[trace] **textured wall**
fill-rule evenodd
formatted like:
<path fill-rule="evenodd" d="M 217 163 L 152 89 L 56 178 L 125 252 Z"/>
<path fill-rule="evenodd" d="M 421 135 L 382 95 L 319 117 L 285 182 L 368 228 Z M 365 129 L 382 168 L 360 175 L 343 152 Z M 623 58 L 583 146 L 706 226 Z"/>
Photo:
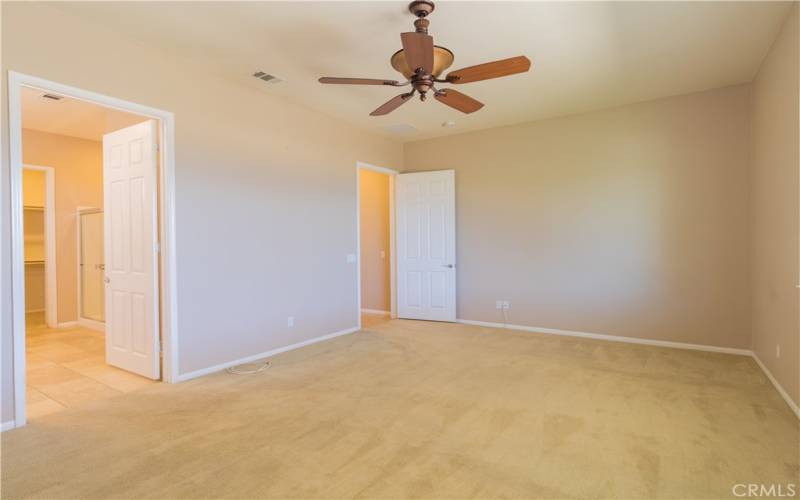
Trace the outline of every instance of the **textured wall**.
<path fill-rule="evenodd" d="M 411 143 L 405 146 L 405 171 L 456 169 L 458 280 L 458 316 L 463 319 L 502 322 L 501 311 L 495 310 L 495 299 L 509 300 L 508 322 L 514 324 L 738 348 L 750 348 L 749 265 L 749 139 L 748 86 L 739 86 L 566 117 Z"/>
<path fill-rule="evenodd" d="M 800 227 L 800 166 L 798 113 L 800 109 L 798 77 L 798 67 L 800 35 L 798 31 L 798 7 L 795 6 L 764 62 L 753 84 L 752 96 L 753 138 L 752 156 L 753 168 L 753 285 L 752 289 L 753 325 L 753 350 L 796 403 L 800 404 L 800 291 L 796 287 L 800 282 L 798 235 Z M 777 356 L 777 345 L 781 348 L 781 357 Z"/>

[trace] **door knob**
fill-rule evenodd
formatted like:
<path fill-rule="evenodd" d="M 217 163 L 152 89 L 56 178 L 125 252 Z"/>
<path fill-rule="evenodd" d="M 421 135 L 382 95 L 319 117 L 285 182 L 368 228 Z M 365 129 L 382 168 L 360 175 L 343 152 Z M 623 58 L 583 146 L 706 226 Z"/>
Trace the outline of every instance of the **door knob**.
<path fill-rule="evenodd" d="M 452 264 L 444 264 L 443 267 L 450 268 L 454 268 L 454 265 Z"/>

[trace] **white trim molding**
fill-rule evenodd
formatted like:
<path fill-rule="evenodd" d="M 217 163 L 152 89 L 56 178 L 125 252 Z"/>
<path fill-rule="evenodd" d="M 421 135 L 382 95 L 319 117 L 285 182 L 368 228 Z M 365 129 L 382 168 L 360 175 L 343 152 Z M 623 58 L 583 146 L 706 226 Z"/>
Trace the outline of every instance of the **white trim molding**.
<path fill-rule="evenodd" d="M 457 323 L 496 328 L 505 328 L 515 330 L 537 333 L 566 336 L 627 343 L 685 349 L 749 356 L 753 353 L 749 350 L 745 349 L 723 347 L 668 341 L 646 339 L 575 331 L 547 328 L 519 325 L 488 322 L 461 319 L 457 319 Z"/>
<path fill-rule="evenodd" d="M 12 269 L 11 312 L 14 378 L 14 425 L 20 427 L 26 424 L 25 385 L 25 321 L 24 298 L 24 259 L 22 207 L 22 115 L 21 92 L 23 87 L 34 88 L 102 106 L 135 114 L 159 121 L 159 185 L 159 202 L 160 294 L 161 338 L 163 345 L 163 363 L 162 380 L 175 383 L 179 371 L 178 362 L 178 321 L 177 316 L 175 210 L 175 121 L 173 113 L 109 96 L 16 72 L 8 71 L 8 107 L 10 179 L 11 233 L 11 263 Z"/>
<path fill-rule="evenodd" d="M 350 334 L 359 331 L 360 327 L 354 327 L 324 335 L 264 352 L 215 365 L 210 367 L 197 370 L 184 374 L 178 375 L 178 382 L 182 382 L 224 370 L 224 369 L 242 364 L 249 363 L 276 355 L 285 352 L 293 350 L 313 344 Z"/>
<path fill-rule="evenodd" d="M 755 361 L 778 392 L 799 420 L 800 418 L 800 406 L 792 400 L 792 399 L 754 351 L 751 354 Z"/>
<path fill-rule="evenodd" d="M 0 426 L 0 432 L 4 432 L 8 430 L 10 430 L 16 427 L 15 423 L 16 422 L 12 420 L 12 421 L 3 422 Z"/>
<path fill-rule="evenodd" d="M 74 328 L 78 326 L 78 321 L 68 321 L 66 322 L 62 322 L 57 324 L 56 328 L 61 329 L 65 329 Z"/>

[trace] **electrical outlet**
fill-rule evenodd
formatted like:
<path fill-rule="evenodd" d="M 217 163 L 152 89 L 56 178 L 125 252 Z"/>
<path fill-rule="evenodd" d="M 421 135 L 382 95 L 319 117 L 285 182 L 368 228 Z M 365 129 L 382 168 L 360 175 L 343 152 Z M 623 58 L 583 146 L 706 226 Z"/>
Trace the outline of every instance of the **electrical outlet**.
<path fill-rule="evenodd" d="M 496 308 L 497 310 L 501 310 L 503 307 L 503 301 L 501 300 L 496 300 Z"/>
<path fill-rule="evenodd" d="M 287 318 L 287 326 L 289 327 L 293 327 L 294 325 L 294 318 L 295 317 L 291 316 Z"/>
<path fill-rule="evenodd" d="M 502 309 L 508 310 L 509 308 L 510 310 L 511 305 L 509 301 L 503 301 L 502 304 Z"/>
<path fill-rule="evenodd" d="M 781 354 L 781 348 L 780 344 L 776 344 L 776 358 L 780 358 Z"/>

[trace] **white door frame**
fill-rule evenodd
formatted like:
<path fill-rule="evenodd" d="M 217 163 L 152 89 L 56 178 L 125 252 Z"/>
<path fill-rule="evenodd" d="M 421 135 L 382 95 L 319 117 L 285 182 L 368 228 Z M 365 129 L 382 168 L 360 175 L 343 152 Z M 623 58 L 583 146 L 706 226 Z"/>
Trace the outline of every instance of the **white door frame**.
<path fill-rule="evenodd" d="M 82 264 L 82 223 L 81 216 L 85 214 L 99 213 L 103 213 L 103 209 L 95 207 L 78 207 L 76 211 L 76 235 L 77 247 L 76 251 L 77 295 L 77 323 L 82 326 L 101 332 L 105 332 L 105 323 L 82 316 L 82 291 L 83 283 L 81 262 Z"/>
<path fill-rule="evenodd" d="M 44 212 L 45 226 L 44 230 L 45 236 L 44 244 L 45 248 L 45 323 L 50 328 L 58 327 L 57 306 L 57 276 L 55 221 L 55 172 L 53 167 L 24 164 L 22 169 L 44 172 L 45 176 L 45 195 Z M 23 244 L 23 256 L 24 254 L 24 242 Z"/>
<path fill-rule="evenodd" d="M 361 281 L 361 234 L 360 201 L 361 196 L 360 181 L 360 173 L 362 169 L 389 175 L 389 225 L 390 243 L 389 247 L 390 257 L 390 318 L 396 318 L 396 290 L 395 229 L 395 176 L 400 173 L 394 170 L 369 164 L 365 162 L 356 161 L 356 225 L 357 231 L 356 235 L 357 295 L 357 308 L 358 328 L 362 328 L 361 315 L 361 300 L 362 296 Z"/>
<path fill-rule="evenodd" d="M 22 185 L 22 124 L 21 91 L 24 86 L 155 119 L 159 122 L 159 174 L 158 178 L 160 265 L 156 280 L 161 295 L 160 308 L 160 331 L 163 344 L 162 361 L 162 379 L 167 382 L 178 382 L 178 329 L 176 281 L 175 216 L 175 122 L 173 113 L 9 70 L 8 77 L 10 171 L 11 220 L 11 244 L 12 318 L 14 382 L 15 428 L 26 424 L 25 391 L 25 323 L 24 294 L 24 265 Z"/>

